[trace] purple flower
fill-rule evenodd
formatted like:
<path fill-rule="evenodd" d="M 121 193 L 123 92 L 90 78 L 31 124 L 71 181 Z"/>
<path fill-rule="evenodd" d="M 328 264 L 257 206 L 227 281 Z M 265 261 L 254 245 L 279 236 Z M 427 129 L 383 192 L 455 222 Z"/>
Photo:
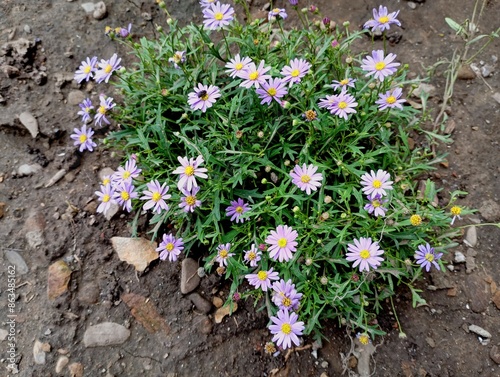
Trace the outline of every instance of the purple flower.
<path fill-rule="evenodd" d="M 442 257 L 443 253 L 436 254 L 434 248 L 430 246 L 427 242 L 426 245 L 418 245 L 418 249 L 415 253 L 414 257 L 416 260 L 417 264 L 421 265 L 421 267 L 426 269 L 427 272 L 429 272 L 431 268 L 431 264 L 435 266 L 437 270 L 440 270 L 440 265 L 436 262 Z"/>
<path fill-rule="evenodd" d="M 268 20 L 270 21 L 276 19 L 285 19 L 287 18 L 287 14 L 284 8 L 275 8 L 271 10 L 268 15 Z"/>
<path fill-rule="evenodd" d="M 101 62 L 97 64 L 99 68 L 95 73 L 95 81 L 98 83 L 104 82 L 108 83 L 109 79 L 113 72 L 121 68 L 122 67 L 118 64 L 122 61 L 120 57 L 119 59 L 116 53 L 108 60 L 101 59 Z"/>
<path fill-rule="evenodd" d="M 131 212 L 132 208 L 132 199 L 137 198 L 138 194 L 134 191 L 135 189 L 131 181 L 127 182 L 128 181 L 123 181 L 116 184 L 115 189 L 116 190 L 112 198 L 118 203 L 116 204 L 123 206 L 123 209 L 127 211 L 127 212 Z"/>
<path fill-rule="evenodd" d="M 375 103 L 379 105 L 379 110 L 384 110 L 388 108 L 396 108 L 403 109 L 402 103 L 406 101 L 405 99 L 400 99 L 402 92 L 402 88 L 395 88 L 388 91 L 384 94 L 379 94 L 379 99 Z"/>
<path fill-rule="evenodd" d="M 336 95 L 328 95 L 324 98 L 320 99 L 318 105 L 320 108 L 324 108 L 329 109 L 333 106 L 338 102 L 338 96 Z"/>
<path fill-rule="evenodd" d="M 234 78 L 237 77 L 241 77 L 242 72 L 244 72 L 252 61 L 252 59 L 248 57 L 240 58 L 240 54 L 236 54 L 234 58 L 229 61 L 225 66 L 225 68 L 228 68 L 225 72 L 229 74 L 229 76 Z"/>
<path fill-rule="evenodd" d="M 366 58 L 362 59 L 362 63 L 361 67 L 364 71 L 369 72 L 364 76 L 369 76 L 374 75 L 374 77 L 380 81 L 383 81 L 385 77 L 387 77 L 395 73 L 400 63 L 392 62 L 396 59 L 396 55 L 390 52 L 385 58 L 383 50 L 372 50 L 372 56 L 366 56 Z"/>
<path fill-rule="evenodd" d="M 279 282 L 274 282 L 272 287 L 274 291 L 272 298 L 273 303 L 279 307 L 279 309 L 284 309 L 292 311 L 298 309 L 300 302 L 300 300 L 303 294 L 296 291 L 295 286 L 290 278 L 286 283 L 282 278 Z"/>
<path fill-rule="evenodd" d="M 370 202 L 364 206 L 364 209 L 370 214 L 374 213 L 375 218 L 379 216 L 384 217 L 387 210 L 387 208 L 383 207 L 383 204 L 387 202 L 389 200 L 381 198 L 383 197 L 379 194 L 370 194 L 367 198 Z"/>
<path fill-rule="evenodd" d="M 231 216 L 231 221 L 235 221 L 236 219 L 236 223 L 240 222 L 243 223 L 245 219 L 241 216 L 246 212 L 250 210 L 250 206 L 246 203 L 240 198 L 239 198 L 235 201 L 231 201 L 230 204 L 231 204 L 226 210 L 226 214 L 227 216 Z"/>
<path fill-rule="evenodd" d="M 185 55 L 185 51 L 176 51 L 176 53 L 172 57 L 168 59 L 169 62 L 174 64 L 174 66 L 176 69 L 180 69 L 179 63 L 180 64 L 185 63 L 186 59 Z"/>
<path fill-rule="evenodd" d="M 77 114 L 82 116 L 82 123 L 86 123 L 91 120 L 90 113 L 90 111 L 95 108 L 94 107 L 90 99 L 88 98 L 81 103 L 79 105 L 81 109 Z"/>
<path fill-rule="evenodd" d="M 196 195 L 200 189 L 198 186 L 192 188 L 192 190 L 188 190 L 185 188 L 181 188 L 180 190 L 184 196 L 181 197 L 181 202 L 178 207 L 182 208 L 186 212 L 194 212 L 194 209 L 201 206 L 201 201 L 197 199 Z"/>
<path fill-rule="evenodd" d="M 336 90 L 341 89 L 339 90 L 343 91 L 349 87 L 355 88 L 355 87 L 354 83 L 358 80 L 350 78 L 346 78 L 344 79 L 339 81 L 335 80 L 332 81 L 332 87 Z"/>
<path fill-rule="evenodd" d="M 294 240 L 298 237 L 298 233 L 290 227 L 286 225 L 279 225 L 276 229 L 276 231 L 272 230 L 269 235 L 266 239 L 265 242 L 270 245 L 269 249 L 270 255 L 269 255 L 272 259 L 281 261 L 289 261 L 292 257 L 292 252 L 296 251 L 297 242 Z"/>
<path fill-rule="evenodd" d="M 144 211 L 153 208 L 153 212 L 159 213 L 163 210 L 168 211 L 169 208 L 165 201 L 171 198 L 171 195 L 167 194 L 169 187 L 166 182 L 161 186 L 157 179 L 146 184 L 148 189 L 143 191 L 144 196 L 139 199 L 143 200 L 147 200 L 143 207 Z"/>
<path fill-rule="evenodd" d="M 205 168 L 201 168 L 199 167 L 204 161 L 201 155 L 196 158 L 197 159 L 192 158 L 182 157 L 178 156 L 178 160 L 181 164 L 181 166 L 174 170 L 172 174 L 180 174 L 180 178 L 178 184 L 179 190 L 186 187 L 189 192 L 192 187 L 198 187 L 195 176 L 202 178 L 208 178 L 207 174 L 204 173 L 208 170 Z"/>
<path fill-rule="evenodd" d="M 91 138 L 94 133 L 91 127 L 87 130 L 85 123 L 80 129 L 74 127 L 74 134 L 70 135 L 71 139 L 75 140 L 74 145 L 77 146 L 79 145 L 79 151 L 82 152 L 85 150 L 93 151 L 93 148 L 98 145 L 94 142 L 93 142 Z"/>
<path fill-rule="evenodd" d="M 233 19 L 234 9 L 228 4 L 222 4 L 219 2 L 214 3 L 216 4 L 211 4 L 203 9 L 202 13 L 203 13 L 204 20 L 203 22 L 206 28 L 211 30 L 215 30 L 224 26 L 227 26 Z"/>
<path fill-rule="evenodd" d="M 156 251 L 160 253 L 160 259 L 165 260 L 168 258 L 170 262 L 176 261 L 178 256 L 184 248 L 184 244 L 182 238 L 177 239 L 171 234 L 164 234 L 163 239 Z"/>
<path fill-rule="evenodd" d="M 198 87 L 194 87 L 194 92 L 188 93 L 188 103 L 192 110 L 200 110 L 204 113 L 207 109 L 211 107 L 221 95 L 219 88 L 217 86 L 209 85 L 209 86 L 198 83 Z"/>
<path fill-rule="evenodd" d="M 298 5 L 298 0 L 289 0 L 290 5 L 294 6 Z"/>
<path fill-rule="evenodd" d="M 312 164 L 308 166 L 304 163 L 301 168 L 300 165 L 295 165 L 294 169 L 291 171 L 290 175 L 292 179 L 292 183 L 296 185 L 300 190 L 304 191 L 309 195 L 311 194 L 311 190 L 316 191 L 319 186 L 320 188 L 323 177 L 321 173 L 316 173 L 318 168 Z"/>
<path fill-rule="evenodd" d="M 297 321 L 298 315 L 292 312 L 290 313 L 286 310 L 280 309 L 277 314 L 277 317 L 271 316 L 271 320 L 274 324 L 270 325 L 269 329 L 274 336 L 272 340 L 276 342 L 276 344 L 284 349 L 290 348 L 292 341 L 297 347 L 300 343 L 298 336 L 302 335 L 305 326 L 303 321 Z"/>
<path fill-rule="evenodd" d="M 220 244 L 217 248 L 217 255 L 215 260 L 219 263 L 220 266 L 227 266 L 227 259 L 235 254 L 233 253 L 229 253 L 232 244 L 229 243 L 225 244 Z"/>
<path fill-rule="evenodd" d="M 364 24 L 364 29 L 370 29 L 371 27 L 373 33 L 378 30 L 382 32 L 382 31 L 390 29 L 390 24 L 395 24 L 401 26 L 401 22 L 395 18 L 398 16 L 399 11 L 393 12 L 389 14 L 387 7 L 380 5 L 378 13 L 376 8 L 373 9 L 373 19 L 371 19 Z"/>
<path fill-rule="evenodd" d="M 289 82 L 289 86 L 295 83 L 299 83 L 304 76 L 308 73 L 311 67 L 310 63 L 303 59 L 294 59 L 290 61 L 290 65 L 283 67 L 281 73 L 284 77 L 283 82 Z"/>
<path fill-rule="evenodd" d="M 118 183 L 122 182 L 126 182 L 131 183 L 133 179 L 137 178 L 142 170 L 138 168 L 136 164 L 136 160 L 134 157 L 130 157 L 125 164 L 125 167 L 120 166 L 117 170 L 112 177 L 113 181 Z"/>
<path fill-rule="evenodd" d="M 249 63 L 247 69 L 241 73 L 240 77 L 245 80 L 239 85 L 243 87 L 249 88 L 254 85 L 257 89 L 266 82 L 266 80 L 271 78 L 271 75 L 264 74 L 272 68 L 270 67 L 264 67 L 265 62 L 266 61 L 262 60 L 257 68 L 254 62 Z"/>
<path fill-rule="evenodd" d="M 361 272 L 365 270 L 369 271 L 370 267 L 376 269 L 380 265 L 383 258 L 378 256 L 384 253 L 380 248 L 377 242 L 372 242 L 371 238 L 364 238 L 362 237 L 358 240 L 354 238 L 354 244 L 348 244 L 348 253 L 346 253 L 346 261 L 354 261 L 353 268 L 359 265 L 359 271 Z"/>
<path fill-rule="evenodd" d="M 120 37 L 125 38 L 129 36 L 131 32 L 132 25 L 130 22 L 127 28 L 124 28 L 120 27 L 117 33 Z"/>
<path fill-rule="evenodd" d="M 386 171 L 379 169 L 376 174 L 373 170 L 369 173 L 366 173 L 361 176 L 361 185 L 363 186 L 362 190 L 365 195 L 377 195 L 386 196 L 387 194 L 386 190 L 391 190 L 393 181 L 390 181 L 390 175 Z"/>
<path fill-rule="evenodd" d="M 107 123 L 105 124 L 110 124 L 110 122 L 106 117 L 107 112 L 117 105 L 113 102 L 113 98 L 109 97 L 104 96 L 106 95 L 101 94 L 99 97 L 100 101 L 100 105 L 98 109 L 94 118 L 94 121 L 96 125 L 102 126 L 102 122 Z"/>
<path fill-rule="evenodd" d="M 95 193 L 98 197 L 98 200 L 101 202 L 97 208 L 96 212 L 106 214 L 106 213 L 109 209 L 112 203 L 115 203 L 115 200 L 113 198 L 115 191 L 112 185 L 110 184 L 106 184 L 108 185 L 100 185 L 101 191 L 95 191 Z"/>
<path fill-rule="evenodd" d="M 214 3 L 215 3 L 216 0 L 202 0 L 199 2 L 201 7 L 204 8 L 208 7 Z"/>
<path fill-rule="evenodd" d="M 270 78 L 269 82 L 265 81 L 260 85 L 263 87 L 255 89 L 257 94 L 258 94 L 260 99 L 262 99 L 261 104 L 265 104 L 266 102 L 269 106 L 274 98 L 277 102 L 281 104 L 280 98 L 281 98 L 288 93 L 285 81 L 279 78 L 274 78 L 276 79 Z"/>
<path fill-rule="evenodd" d="M 264 291 L 267 291 L 271 286 L 271 281 L 278 280 L 279 278 L 278 272 L 273 271 L 273 267 L 268 270 L 269 271 L 261 270 L 256 274 L 248 274 L 244 276 L 249 282 L 252 285 L 256 288 L 260 288 Z"/>
<path fill-rule="evenodd" d="M 95 71 L 96 65 L 98 58 L 94 56 L 94 57 L 90 58 L 88 57 L 87 56 L 86 61 L 82 61 L 80 66 L 75 73 L 74 79 L 79 83 L 80 83 L 85 80 L 88 81 L 92 78 L 92 75 Z"/>
<path fill-rule="evenodd" d="M 253 244 L 252 243 L 250 250 L 246 251 L 245 252 L 244 257 L 244 261 L 248 263 L 251 267 L 255 267 L 257 266 L 257 262 L 261 260 L 261 258 L 262 252 Z"/>
<path fill-rule="evenodd" d="M 345 92 L 345 90 L 338 95 L 335 103 L 331 105 L 328 109 L 329 109 L 331 114 L 336 115 L 347 120 L 348 118 L 348 114 L 352 113 L 356 113 L 356 110 L 354 109 L 358 104 L 353 96 Z"/>

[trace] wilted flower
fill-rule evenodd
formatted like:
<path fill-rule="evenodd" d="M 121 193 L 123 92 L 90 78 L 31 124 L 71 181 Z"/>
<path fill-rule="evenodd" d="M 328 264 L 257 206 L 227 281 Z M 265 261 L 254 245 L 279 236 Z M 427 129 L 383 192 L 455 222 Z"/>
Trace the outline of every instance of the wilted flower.
<path fill-rule="evenodd" d="M 359 271 L 361 272 L 365 270 L 369 271 L 370 267 L 376 269 L 380 265 L 383 260 L 380 256 L 385 252 L 379 248 L 378 242 L 372 242 L 371 238 L 364 238 L 362 237 L 358 240 L 354 238 L 354 244 L 348 244 L 348 253 L 346 253 L 346 260 L 350 261 L 354 261 L 353 268 L 359 265 Z"/>
<path fill-rule="evenodd" d="M 303 118 L 305 118 L 305 121 L 309 122 L 317 119 L 317 115 L 316 111 L 312 110 L 306 110 L 302 115 Z"/>
<path fill-rule="evenodd" d="M 132 25 L 133 24 L 129 23 L 127 28 L 119 27 L 116 34 L 121 37 L 124 38 L 125 38 L 130 35 L 131 31 Z"/>
<path fill-rule="evenodd" d="M 93 148 L 98 145 L 92 141 L 91 137 L 93 136 L 94 132 L 91 128 L 87 129 L 85 124 L 79 129 L 74 127 L 74 134 L 70 135 L 71 139 L 75 140 L 74 145 L 77 146 L 79 145 L 79 151 L 82 152 L 85 150 L 93 151 Z"/>
<path fill-rule="evenodd" d="M 366 197 L 369 201 L 369 203 L 364 206 L 364 209 L 370 214 L 374 213 L 375 218 L 379 216 L 384 217 L 387 210 L 383 205 L 385 203 L 389 200 L 381 198 L 383 197 L 379 194 L 370 194 Z"/>
<path fill-rule="evenodd" d="M 422 218 L 421 216 L 417 214 L 413 214 L 410 218 L 410 223 L 414 226 L 418 226 L 422 224 Z"/>
<path fill-rule="evenodd" d="M 286 310 L 281 309 L 278 312 L 276 317 L 271 316 L 271 320 L 274 324 L 270 325 L 269 329 L 274 336 L 272 340 L 276 342 L 276 344 L 284 349 L 291 347 L 292 341 L 297 347 L 300 343 L 298 336 L 302 335 L 305 326 L 303 321 L 297 321 L 298 315 L 292 312 L 290 313 Z"/>
<path fill-rule="evenodd" d="M 176 51 L 174 55 L 170 58 L 168 60 L 169 62 L 174 64 L 174 66 L 176 69 L 180 69 L 179 63 L 180 65 L 186 61 L 185 52 L 186 51 Z"/>
<path fill-rule="evenodd" d="M 366 333 L 360 334 L 362 333 L 357 333 L 356 337 L 361 344 L 364 345 L 369 345 L 367 344 L 371 343 L 370 337 Z"/>
<path fill-rule="evenodd" d="M 268 15 L 268 20 L 270 21 L 273 19 L 285 19 L 287 18 L 287 14 L 284 8 L 275 8 L 271 10 Z"/>
<path fill-rule="evenodd" d="M 362 63 L 361 68 L 368 73 L 364 76 L 373 76 L 380 81 L 383 81 L 385 77 L 387 77 L 395 73 L 400 63 L 393 62 L 396 58 L 396 54 L 390 53 L 384 58 L 384 50 L 372 50 L 372 56 L 366 56 L 366 58 L 362 59 Z"/>
<path fill-rule="evenodd" d="M 426 269 L 427 272 L 430 272 L 431 264 L 434 265 L 437 270 L 440 270 L 440 265 L 436 262 L 442 257 L 443 253 L 436 254 L 434 248 L 430 246 L 427 242 L 426 245 L 418 245 L 418 249 L 415 253 L 414 257 L 417 264 L 421 265 L 421 267 Z"/>
<path fill-rule="evenodd" d="M 282 278 L 279 282 L 274 282 L 272 287 L 274 292 L 273 291 L 272 299 L 273 303 L 279 307 L 279 309 L 285 309 L 291 311 L 297 310 L 300 304 L 300 300 L 303 295 L 302 293 L 298 293 L 291 279 L 285 282 Z"/>
<path fill-rule="evenodd" d="M 346 78 L 339 81 L 335 80 L 332 81 L 332 86 L 335 90 L 339 89 L 342 91 L 346 89 L 349 87 L 355 88 L 355 87 L 354 83 L 358 80 L 350 78 Z"/>
<path fill-rule="evenodd" d="M 109 97 L 104 96 L 106 95 L 101 94 L 99 97 L 100 101 L 100 105 L 97 110 L 94 119 L 94 123 L 97 125 L 102 126 L 102 122 L 107 123 L 105 124 L 110 124 L 110 122 L 106 117 L 107 112 L 117 105 L 113 102 L 113 98 Z"/>
<path fill-rule="evenodd" d="M 258 250 L 257 247 L 253 244 L 252 243 L 250 250 L 246 251 L 245 252 L 244 257 L 244 261 L 250 263 L 248 264 L 252 267 L 256 267 L 257 266 L 257 262 L 261 260 L 262 251 Z"/>
<path fill-rule="evenodd" d="M 451 223 L 452 226 L 457 218 L 460 220 L 462 220 L 461 219 L 460 215 L 462 210 L 461 209 L 459 206 L 453 206 L 450 210 L 450 211 L 453 216 Z"/>
<path fill-rule="evenodd" d="M 90 113 L 90 111 L 95 108 L 94 107 L 90 99 L 88 98 L 81 103 L 79 105 L 81 109 L 77 114 L 82 116 L 82 123 L 86 123 L 91 120 Z"/>

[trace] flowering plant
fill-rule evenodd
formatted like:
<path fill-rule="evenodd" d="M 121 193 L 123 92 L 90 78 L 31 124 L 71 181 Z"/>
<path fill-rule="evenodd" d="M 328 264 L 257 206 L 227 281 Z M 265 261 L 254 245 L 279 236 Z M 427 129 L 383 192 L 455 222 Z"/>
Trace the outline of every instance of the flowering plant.
<path fill-rule="evenodd" d="M 441 252 L 452 245 L 450 239 L 458 234 L 449 227 L 458 214 L 436 203 L 436 188 L 429 180 L 419 192 L 416 178 L 433 168 L 440 158 L 434 157 L 427 148 L 410 148 L 409 133 L 419 131 L 419 111 L 405 104 L 404 91 L 417 82 L 407 79 L 408 66 L 399 64 L 396 55 L 378 48 L 354 57 L 349 47 L 365 32 L 350 32 L 349 26 L 310 20 L 317 8 L 300 10 L 296 7 L 271 10 L 267 18 L 252 20 L 247 8 L 247 23 L 239 23 L 232 5 L 202 0 L 203 25 L 180 26 L 176 20 L 167 18 L 168 32 L 159 27 L 156 39 L 141 38 L 138 42 L 125 41 L 138 60 L 124 70 L 115 55 L 109 62 L 87 59 L 77 73 L 77 80 L 88 80 L 96 68 L 95 78 L 106 82 L 111 74 L 119 76 L 114 83 L 123 98 L 120 104 L 101 98 L 102 112 L 109 111 L 120 127 L 108 138 L 132 157 L 97 192 L 104 213 L 113 201 L 150 219 L 152 239 L 162 240 L 158 249 L 162 260 L 176 261 L 181 253 L 203 253 L 206 269 L 231 280 L 229 299 L 253 297 L 257 304 L 267 308 L 273 340 L 284 349 L 299 342 L 298 335 L 319 334 L 323 319 L 333 318 L 371 335 L 383 333 L 375 320 L 385 300 L 392 297 L 401 283 L 409 286 L 415 304 L 424 302 L 412 284 L 425 268 L 442 266 Z M 390 24 L 399 24 L 396 15 L 381 7 L 366 27 L 388 29 Z M 288 30 L 286 23 L 289 10 L 295 9 L 302 28 Z M 89 102 L 81 108 L 89 118 Z M 75 136 L 83 148 L 87 139 Z M 461 193 L 454 192 L 449 204 Z"/>

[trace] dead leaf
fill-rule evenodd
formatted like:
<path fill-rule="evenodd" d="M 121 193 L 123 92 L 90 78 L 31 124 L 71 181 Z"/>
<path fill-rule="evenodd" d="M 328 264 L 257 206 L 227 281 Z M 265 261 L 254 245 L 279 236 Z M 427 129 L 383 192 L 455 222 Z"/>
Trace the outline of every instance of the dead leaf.
<path fill-rule="evenodd" d="M 133 265 L 137 271 L 142 272 L 148 267 L 151 262 L 159 258 L 159 255 L 156 251 L 157 245 L 155 243 L 143 238 L 113 237 L 111 239 L 114 250 L 117 252 L 119 259 Z"/>
<path fill-rule="evenodd" d="M 53 300 L 58 297 L 64 293 L 68 290 L 68 285 L 72 271 L 69 267 L 64 261 L 61 260 L 56 262 L 49 266 L 48 273 L 48 285 L 47 287 L 48 299 Z"/>
<path fill-rule="evenodd" d="M 163 330 L 167 335 L 170 331 L 170 328 L 164 319 L 159 314 L 155 306 L 151 301 L 147 301 L 145 297 L 133 293 L 129 293 L 122 296 L 122 299 L 130 309 L 132 314 L 144 327 L 148 332 L 153 333 Z"/>
<path fill-rule="evenodd" d="M 223 319 L 226 315 L 230 315 L 235 312 L 238 308 L 238 307 L 237 303 L 233 303 L 222 307 L 218 309 L 217 310 L 214 315 L 215 321 L 217 323 L 221 323 Z"/>

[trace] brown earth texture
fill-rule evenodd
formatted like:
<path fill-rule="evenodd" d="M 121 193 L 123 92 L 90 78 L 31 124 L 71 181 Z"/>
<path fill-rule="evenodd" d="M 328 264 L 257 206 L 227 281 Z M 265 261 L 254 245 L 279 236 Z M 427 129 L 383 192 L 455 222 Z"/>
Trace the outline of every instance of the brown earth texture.
<path fill-rule="evenodd" d="M 74 72 L 87 56 L 109 57 L 118 51 L 125 66 L 130 59 L 124 48 L 104 35 L 104 26 L 133 26 L 133 39 L 154 35 L 156 25 L 165 25 L 165 15 L 153 0 L 105 0 L 106 13 L 94 17 L 95 5 L 84 0 L 2 0 L 0 4 L 0 376 L 163 376 L 313 376 L 322 377 L 367 375 L 378 376 L 500 376 L 500 239 L 500 228 L 492 226 L 469 228 L 445 257 L 448 267 L 444 274 L 428 273 L 418 285 L 427 304 L 412 309 L 411 295 L 403 288 L 395 299 L 395 309 L 406 337 L 401 337 L 393 310 L 389 304 L 377 320 L 387 335 L 375 339 L 371 348 L 361 349 L 353 343 L 354 334 L 335 323 L 325 323 L 322 345 L 305 336 L 302 346 L 275 356 L 265 354 L 263 346 L 270 338 L 265 313 L 255 311 L 252 302 L 241 302 L 233 315 L 220 318 L 216 306 L 227 299 L 228 285 L 218 276 L 206 275 L 191 294 L 180 293 L 181 263 L 153 261 L 142 273 L 120 259 L 113 247 L 112 237 L 130 237 L 133 215 L 118 213 L 111 222 L 96 212 L 99 172 L 106 167 L 115 169 L 122 161 L 101 144 L 94 153 L 78 153 L 69 136 L 80 123 L 77 104 L 97 89 L 91 85 L 78 85 L 73 79 Z M 440 205 L 446 205 L 450 192 L 457 189 L 469 192 L 457 204 L 479 210 L 457 222 L 457 226 L 500 222 L 500 65 L 500 42 L 497 38 L 474 58 L 471 69 L 461 72 L 447 110 L 447 130 L 454 142 L 438 145 L 436 150 L 448 153 L 444 162 L 429 176 L 439 188 Z M 474 0 L 384 0 L 390 11 L 400 9 L 401 28 L 391 27 L 391 52 L 396 53 L 400 62 L 409 64 L 413 77 L 430 77 L 431 92 L 427 103 L 435 117 L 445 93 L 445 62 L 462 43 L 445 21 L 445 17 L 461 22 L 472 17 Z M 319 0 L 316 4 L 322 13 L 339 24 L 349 20 L 352 28 L 360 28 L 380 2 L 365 0 Z M 165 1 L 173 16 L 185 23 L 200 20 L 200 8 L 196 0 Z M 475 34 L 488 34 L 500 26 L 500 1 L 488 0 Z M 266 16 L 264 0 L 249 1 L 254 15 Z M 358 44 L 361 51 L 372 51 L 371 40 L 367 37 Z M 138 234 L 147 237 L 145 220 L 139 219 Z M 292 11 L 287 0 L 272 4 Z M 415 143 L 426 143 L 425 138 L 413 134 Z M 313 4 L 308 0 L 298 0 L 300 8 Z M 36 120 L 39 130 L 26 128 Z M 103 139 L 104 131 L 97 131 L 97 139 Z M 367 362 L 369 369 L 357 368 Z"/>

